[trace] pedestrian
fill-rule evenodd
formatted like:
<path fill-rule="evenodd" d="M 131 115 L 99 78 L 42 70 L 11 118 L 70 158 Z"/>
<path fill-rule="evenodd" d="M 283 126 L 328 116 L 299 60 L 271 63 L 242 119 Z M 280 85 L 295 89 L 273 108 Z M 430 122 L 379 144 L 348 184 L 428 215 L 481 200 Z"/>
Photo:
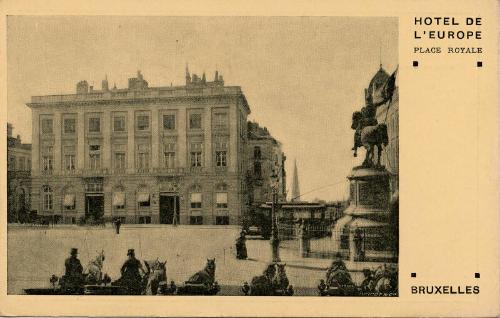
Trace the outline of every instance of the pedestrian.
<path fill-rule="evenodd" d="M 240 234 L 240 236 L 237 240 L 236 243 L 237 259 L 247 259 L 246 237 L 246 234 L 244 230 L 242 230 Z"/>
<path fill-rule="evenodd" d="M 121 220 L 120 218 L 116 218 L 114 223 L 115 223 L 116 234 L 119 234 L 120 232 Z"/>

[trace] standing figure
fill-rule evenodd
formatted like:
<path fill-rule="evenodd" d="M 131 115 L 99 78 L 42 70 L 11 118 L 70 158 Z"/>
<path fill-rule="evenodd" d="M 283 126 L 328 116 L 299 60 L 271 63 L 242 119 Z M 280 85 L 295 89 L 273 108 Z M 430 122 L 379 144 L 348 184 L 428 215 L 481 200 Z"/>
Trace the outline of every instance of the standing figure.
<path fill-rule="evenodd" d="M 238 259 L 247 259 L 247 255 L 246 240 L 245 231 L 241 231 L 240 236 L 236 241 L 237 260 Z"/>
<path fill-rule="evenodd" d="M 140 271 L 144 275 L 146 274 L 140 261 L 135 258 L 135 253 L 134 249 L 129 249 L 127 254 L 128 258 L 124 263 L 121 269 L 121 278 L 119 279 L 120 283 L 119 284 L 127 288 L 129 293 L 133 295 L 137 295 L 141 294 L 142 290 L 142 277 Z"/>
<path fill-rule="evenodd" d="M 120 233 L 121 220 L 120 218 L 116 218 L 114 224 L 115 222 L 116 234 L 118 234 Z"/>
<path fill-rule="evenodd" d="M 354 232 L 354 240 L 356 252 L 355 251 L 356 260 L 359 261 L 363 261 L 364 259 L 363 240 L 363 234 L 360 228 L 356 228 Z"/>
<path fill-rule="evenodd" d="M 65 260 L 65 274 L 62 279 L 61 286 L 64 294 L 75 294 L 80 293 L 83 286 L 83 268 L 79 259 L 77 258 L 78 252 L 77 248 L 72 248 L 70 253 L 70 257 Z"/>

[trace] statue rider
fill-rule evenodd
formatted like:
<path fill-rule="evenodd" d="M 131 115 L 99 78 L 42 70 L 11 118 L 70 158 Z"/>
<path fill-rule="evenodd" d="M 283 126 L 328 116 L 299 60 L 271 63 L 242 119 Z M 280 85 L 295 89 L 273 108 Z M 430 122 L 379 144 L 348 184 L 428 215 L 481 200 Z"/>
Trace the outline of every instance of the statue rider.
<path fill-rule="evenodd" d="M 82 288 L 83 284 L 83 268 L 79 259 L 77 258 L 78 252 L 77 248 L 71 248 L 70 257 L 65 260 L 65 273 L 63 281 L 62 287 L 65 293 L 78 293 L 81 288 Z"/>
<path fill-rule="evenodd" d="M 376 118 L 376 107 L 371 100 L 371 98 L 366 98 L 366 106 L 361 108 L 361 112 L 356 112 L 352 115 L 354 116 L 358 113 L 357 125 L 350 128 L 355 129 L 354 142 L 354 146 L 351 150 L 356 150 L 357 147 L 361 147 L 361 133 L 364 128 L 370 126 L 375 126 L 379 123 Z"/>

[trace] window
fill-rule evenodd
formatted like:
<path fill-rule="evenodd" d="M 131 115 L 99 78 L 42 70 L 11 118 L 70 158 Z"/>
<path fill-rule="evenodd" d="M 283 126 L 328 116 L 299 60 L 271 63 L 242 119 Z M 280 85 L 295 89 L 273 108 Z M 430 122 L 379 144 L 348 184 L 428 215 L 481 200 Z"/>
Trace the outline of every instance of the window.
<path fill-rule="evenodd" d="M 75 150 L 75 146 L 64 146 L 63 151 L 64 149 L 64 166 L 65 170 L 75 170 L 76 162 Z"/>
<path fill-rule="evenodd" d="M 137 129 L 142 131 L 144 130 L 148 130 L 149 128 L 149 116 L 147 115 L 140 115 L 138 116 L 137 117 Z"/>
<path fill-rule="evenodd" d="M 68 119 L 64 119 L 64 133 L 68 134 L 75 133 L 76 127 L 76 120 L 73 118 L 66 118 Z"/>
<path fill-rule="evenodd" d="M 53 159 L 52 155 L 44 155 L 42 158 L 43 171 L 46 173 L 50 173 L 53 169 Z"/>
<path fill-rule="evenodd" d="M 224 130 L 222 129 L 227 129 L 228 125 L 228 118 L 226 113 L 215 113 L 214 115 L 215 129 Z"/>
<path fill-rule="evenodd" d="M 137 161 L 137 168 L 140 169 L 149 169 L 149 148 L 147 144 L 140 144 L 139 146 L 138 144 Z"/>
<path fill-rule="evenodd" d="M 190 114 L 189 121 L 189 128 L 192 129 L 201 129 L 202 127 L 202 115 L 198 113 L 196 114 Z"/>
<path fill-rule="evenodd" d="M 256 159 L 260 160 L 261 158 L 261 151 L 260 147 L 256 146 L 255 148 L 254 146 L 254 159 Z"/>
<path fill-rule="evenodd" d="M 191 167 L 201 167 L 202 165 L 202 143 L 192 143 L 191 146 L 191 153 L 190 151 L 191 157 Z"/>
<path fill-rule="evenodd" d="M 113 130 L 116 132 L 124 132 L 126 127 L 125 125 L 126 121 L 125 120 L 125 116 L 115 116 L 113 122 Z"/>
<path fill-rule="evenodd" d="M 114 166 L 115 170 L 123 170 L 126 168 L 125 163 L 125 152 L 115 152 L 114 161 Z"/>
<path fill-rule="evenodd" d="M 69 210 L 70 211 L 75 210 L 75 195 L 73 194 L 65 194 L 63 200 L 63 205 L 65 210 Z"/>
<path fill-rule="evenodd" d="M 51 119 L 42 119 L 42 133 L 53 133 L 53 120 Z"/>
<path fill-rule="evenodd" d="M 31 160 L 29 159 L 27 159 L 27 170 L 30 171 L 31 169 Z"/>
<path fill-rule="evenodd" d="M 225 215 L 226 216 L 216 216 L 216 225 L 229 225 L 229 216 Z"/>
<path fill-rule="evenodd" d="M 256 178 L 260 178 L 262 177 L 261 164 L 261 163 L 257 161 L 255 162 L 254 163 L 254 177 Z"/>
<path fill-rule="evenodd" d="M 75 170 L 75 155 L 73 154 L 66 154 L 65 157 L 65 169 L 71 171 L 71 170 Z"/>
<path fill-rule="evenodd" d="M 114 192 L 113 195 L 112 199 L 112 203 L 114 210 L 118 210 L 120 211 L 125 209 L 125 193 L 123 192 Z"/>
<path fill-rule="evenodd" d="M 216 166 L 219 167 L 226 167 L 227 165 L 226 151 L 216 151 Z"/>
<path fill-rule="evenodd" d="M 52 210 L 53 206 L 52 190 L 50 186 L 43 186 L 43 209 L 46 211 Z"/>
<path fill-rule="evenodd" d="M 164 167 L 167 168 L 174 168 L 175 166 L 175 154 L 176 144 L 173 142 L 168 143 L 164 144 Z"/>
<path fill-rule="evenodd" d="M 100 169 L 100 145 L 90 145 L 89 148 L 89 169 L 94 170 Z"/>
<path fill-rule="evenodd" d="M 164 155 L 164 163 L 165 168 L 175 168 L 175 152 L 165 152 Z"/>
<path fill-rule="evenodd" d="M 23 171 L 25 170 L 25 159 L 24 157 L 20 157 L 19 160 L 19 166 L 18 170 Z"/>
<path fill-rule="evenodd" d="M 139 218 L 139 222 L 137 223 L 142 224 L 150 224 L 151 222 L 151 217 L 149 216 L 142 216 L 140 217 Z"/>
<path fill-rule="evenodd" d="M 200 215 L 196 216 L 190 216 L 190 224 L 193 225 L 202 225 L 203 223 L 203 217 Z"/>
<path fill-rule="evenodd" d="M 139 208 L 149 208 L 150 206 L 150 194 L 145 192 L 139 192 L 137 195 L 137 199 Z"/>
<path fill-rule="evenodd" d="M 100 118 L 89 118 L 89 132 L 100 132 Z"/>
<path fill-rule="evenodd" d="M 226 209 L 228 206 L 228 199 L 227 192 L 217 192 L 216 195 L 216 208 L 221 209 Z"/>
<path fill-rule="evenodd" d="M 102 182 L 88 182 L 86 185 L 86 192 L 103 192 L 103 186 Z"/>
<path fill-rule="evenodd" d="M 195 192 L 190 194 L 190 205 L 192 209 L 200 209 L 202 206 L 202 194 L 198 192 Z"/>
<path fill-rule="evenodd" d="M 163 115 L 163 126 L 165 130 L 175 130 L 176 128 L 176 126 L 175 115 Z"/>

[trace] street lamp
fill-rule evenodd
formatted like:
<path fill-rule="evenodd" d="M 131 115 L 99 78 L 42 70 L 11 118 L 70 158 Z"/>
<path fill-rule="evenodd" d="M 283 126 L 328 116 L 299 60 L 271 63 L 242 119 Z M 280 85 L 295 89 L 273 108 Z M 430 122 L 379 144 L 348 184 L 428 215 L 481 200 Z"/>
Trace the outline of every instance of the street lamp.
<path fill-rule="evenodd" d="M 279 186 L 278 177 L 274 172 L 271 177 L 273 182 L 272 189 L 271 215 L 272 229 L 271 236 L 272 258 L 273 263 L 281 262 L 279 254 L 279 248 L 280 240 L 279 242 L 277 222 L 278 215 L 277 211 L 278 207 L 278 195 L 277 191 Z"/>

